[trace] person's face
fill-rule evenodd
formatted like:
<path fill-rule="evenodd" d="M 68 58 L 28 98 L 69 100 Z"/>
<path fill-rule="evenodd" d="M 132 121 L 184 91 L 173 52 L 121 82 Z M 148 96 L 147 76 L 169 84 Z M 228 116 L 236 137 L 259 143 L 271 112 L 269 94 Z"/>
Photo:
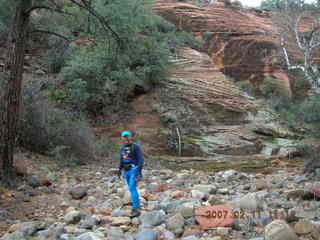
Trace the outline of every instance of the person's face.
<path fill-rule="evenodd" d="M 130 136 L 123 136 L 125 137 L 121 137 L 121 142 L 124 144 L 130 144 L 132 141 L 132 137 Z"/>

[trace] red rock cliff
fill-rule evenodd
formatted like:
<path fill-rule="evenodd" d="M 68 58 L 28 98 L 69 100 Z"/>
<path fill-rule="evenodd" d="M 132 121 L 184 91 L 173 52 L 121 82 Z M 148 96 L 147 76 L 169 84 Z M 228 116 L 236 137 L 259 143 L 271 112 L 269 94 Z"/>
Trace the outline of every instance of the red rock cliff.
<path fill-rule="evenodd" d="M 158 0 L 154 8 L 159 14 L 167 20 L 173 23 L 180 29 L 193 32 L 202 36 L 205 42 L 204 50 L 210 55 L 215 66 L 219 68 L 221 72 L 238 81 L 248 80 L 252 82 L 262 82 L 265 76 L 274 76 L 284 82 L 290 90 L 289 80 L 286 72 L 281 69 L 279 62 L 279 58 L 278 43 L 276 38 L 277 28 L 272 24 L 271 17 L 269 12 L 252 9 L 234 8 L 225 8 L 222 3 L 211 4 L 202 8 L 196 6 L 192 3 L 166 0 Z"/>

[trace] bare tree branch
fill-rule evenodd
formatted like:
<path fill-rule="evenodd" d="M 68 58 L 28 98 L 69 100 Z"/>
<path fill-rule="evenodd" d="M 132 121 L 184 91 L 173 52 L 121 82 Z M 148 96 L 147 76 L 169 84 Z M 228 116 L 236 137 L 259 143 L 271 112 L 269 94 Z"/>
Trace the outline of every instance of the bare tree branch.
<path fill-rule="evenodd" d="M 28 15 L 31 14 L 32 11 L 40 9 L 43 9 L 59 13 L 65 14 L 67 15 L 74 16 L 74 15 L 63 10 L 57 5 L 56 6 L 58 7 L 54 8 L 48 6 L 42 5 L 36 5 L 38 6 L 33 6 L 25 11 L 24 14 Z"/>
<path fill-rule="evenodd" d="M 310 12 L 297 9 L 292 9 L 288 7 L 284 11 L 279 14 L 279 18 L 276 22 L 281 29 L 279 37 L 282 54 L 288 70 L 295 70 L 299 69 L 304 75 L 306 79 L 310 84 L 312 89 L 316 90 L 320 89 L 320 79 L 319 64 L 314 60 L 314 56 L 320 47 L 320 25 L 317 18 Z M 297 52 L 292 48 L 295 46 L 297 51 L 298 49 L 301 55 L 296 55 Z M 312 24 L 308 24 L 311 20 Z"/>
<path fill-rule="evenodd" d="M 301 17 L 300 15 L 296 21 L 294 29 L 295 39 L 296 37 L 296 42 L 298 46 L 302 51 L 303 49 L 303 45 L 302 47 L 301 41 L 299 35 L 299 25 L 301 18 Z"/>
<path fill-rule="evenodd" d="M 53 35 L 63 39 L 68 42 L 69 42 L 73 41 L 68 38 L 58 33 L 46 30 L 43 30 L 37 29 L 35 30 L 34 30 L 28 33 L 31 33 L 29 34 L 34 33 L 41 33 Z"/>
<path fill-rule="evenodd" d="M 85 9 L 97 19 L 101 24 L 106 32 L 110 31 L 112 35 L 118 40 L 119 44 L 122 44 L 122 41 L 120 37 L 112 28 L 105 19 L 96 12 L 93 8 L 89 6 L 89 2 L 88 4 L 85 0 L 79 0 L 82 2 L 80 3 L 75 0 L 69 0 L 73 3 L 79 7 Z"/>

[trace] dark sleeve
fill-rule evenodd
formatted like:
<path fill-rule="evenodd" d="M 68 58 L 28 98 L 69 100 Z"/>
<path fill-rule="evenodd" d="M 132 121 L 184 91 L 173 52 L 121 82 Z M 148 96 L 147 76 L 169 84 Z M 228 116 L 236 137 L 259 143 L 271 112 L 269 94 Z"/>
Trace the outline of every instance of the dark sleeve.
<path fill-rule="evenodd" d="M 121 153 L 122 151 L 122 147 L 120 150 L 120 156 L 119 167 L 120 171 L 123 167 L 123 157 Z"/>
<path fill-rule="evenodd" d="M 136 144 L 135 146 L 135 150 L 137 162 L 139 168 L 138 169 L 138 170 L 141 174 L 142 168 L 143 170 L 144 160 L 144 155 L 142 149 L 140 145 Z"/>

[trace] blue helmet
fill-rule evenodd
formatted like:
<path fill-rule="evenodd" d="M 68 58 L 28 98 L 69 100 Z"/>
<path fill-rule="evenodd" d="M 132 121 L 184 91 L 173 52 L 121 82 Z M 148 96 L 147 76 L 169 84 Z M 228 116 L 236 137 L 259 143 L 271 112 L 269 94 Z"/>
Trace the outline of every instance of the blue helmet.
<path fill-rule="evenodd" d="M 127 130 L 122 132 L 121 133 L 121 137 L 132 136 L 132 132 Z"/>

